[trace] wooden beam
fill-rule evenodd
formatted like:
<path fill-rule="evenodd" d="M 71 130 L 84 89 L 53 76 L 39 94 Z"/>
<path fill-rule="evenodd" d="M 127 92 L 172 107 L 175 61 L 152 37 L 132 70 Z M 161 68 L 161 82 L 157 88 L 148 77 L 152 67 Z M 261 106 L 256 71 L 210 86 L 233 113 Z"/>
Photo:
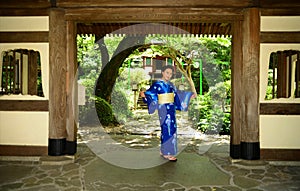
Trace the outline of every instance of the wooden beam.
<path fill-rule="evenodd" d="M 20 8 L 25 9 L 25 8 L 29 9 L 36 8 L 36 9 L 40 8 L 47 8 L 51 7 L 51 4 L 49 0 L 15 0 L 0 0 L 0 7 L 3 9 L 16 9 Z"/>
<path fill-rule="evenodd" d="M 124 8 L 133 7 L 216 7 L 225 8 L 240 7 L 238 8 L 247 7 L 251 7 L 254 5 L 252 1 L 244 0 L 203 0 L 199 1 L 191 0 L 176 0 L 178 1 L 170 0 L 163 0 L 165 1 L 157 0 L 145 0 L 141 1 L 133 0 L 92 0 L 56 0 L 58 8 L 59 7 L 73 7 L 71 8 L 78 7 L 126 7 Z"/>
<path fill-rule="evenodd" d="M 110 7 L 170 7 L 194 7 L 209 8 L 213 7 L 218 8 L 245 8 L 249 7 L 268 8 L 274 9 L 275 8 L 300 8 L 300 1 L 290 0 L 283 1 L 281 0 L 260 0 L 256 1 L 242 0 L 203 0 L 199 1 L 191 0 L 176 0 L 178 1 L 171 0 L 167 0 L 163 1 L 159 0 L 145 0 L 141 1 L 133 0 L 109 0 L 111 1 L 103 0 L 40 0 L 4 0 L 0 0 L 0 7 L 5 9 L 32 8 L 48 8 L 53 7 L 64 8 L 87 7 L 101 7 L 105 8 Z"/>
<path fill-rule="evenodd" d="M 260 114 L 263 115 L 300 115 L 300 103 L 260 103 Z"/>
<path fill-rule="evenodd" d="M 299 10 L 300 6 L 300 1 L 290 0 L 283 0 L 285 1 L 279 0 L 259 0 L 259 7 L 262 8 L 267 8 L 271 9 L 280 8 L 280 9 L 285 8 L 296 8 L 294 9 L 298 8 Z"/>
<path fill-rule="evenodd" d="M 33 95 L 37 95 L 38 87 L 37 81 L 38 77 L 38 52 L 34 51 L 29 51 L 28 56 L 28 90 L 28 94 Z"/>
<path fill-rule="evenodd" d="M 46 156 L 47 154 L 47 146 L 27 146 L 9 145 L 0 145 L 0 156 Z"/>
<path fill-rule="evenodd" d="M 260 35 L 260 43 L 300 43 L 300 32 L 261 32 Z"/>
<path fill-rule="evenodd" d="M 210 8 L 206 9 L 202 8 L 155 8 L 126 8 L 120 7 L 122 8 L 82 8 L 66 9 L 65 20 L 72 20 L 80 22 L 116 22 L 120 23 L 127 22 L 135 23 L 150 22 L 167 22 L 171 21 L 176 22 L 198 22 L 202 21 L 213 22 L 228 22 L 236 20 L 243 20 L 242 9 L 222 9 Z"/>
<path fill-rule="evenodd" d="M 0 100 L 0 111 L 30 111 L 37 112 L 44 111 L 48 111 L 48 104 L 49 106 L 48 100 Z"/>
<path fill-rule="evenodd" d="M 27 8 L 29 9 L 21 8 L 5 8 L 1 7 L 0 10 L 0 15 L 3 16 L 48 16 L 48 9 L 46 8 Z"/>
<path fill-rule="evenodd" d="M 300 14 L 300 9 L 296 7 L 297 8 L 293 7 L 288 7 L 290 8 L 261 8 L 261 16 L 299 16 Z"/>
<path fill-rule="evenodd" d="M 261 158 L 262 160 L 277 161 L 300 161 L 300 149 L 283 149 L 285 148 L 280 149 L 264 148 L 266 149 L 261 149 Z"/>
<path fill-rule="evenodd" d="M 49 34 L 47 31 L 41 31 L 39 32 L 0 32 L 0 43 L 31 43 L 44 42 L 48 42 L 48 38 Z"/>

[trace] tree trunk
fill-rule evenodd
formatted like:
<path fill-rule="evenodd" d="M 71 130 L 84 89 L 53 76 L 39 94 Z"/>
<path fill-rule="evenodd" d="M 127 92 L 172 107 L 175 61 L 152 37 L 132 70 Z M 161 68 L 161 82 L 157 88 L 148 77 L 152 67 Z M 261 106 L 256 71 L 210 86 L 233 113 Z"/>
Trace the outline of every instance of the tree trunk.
<path fill-rule="evenodd" d="M 120 43 L 112 58 L 107 64 L 103 63 L 104 65 L 100 75 L 96 83 L 95 94 L 95 95 L 100 97 L 107 101 L 109 104 L 111 101 L 111 94 L 117 77 L 118 77 L 119 73 L 119 69 L 122 65 L 124 61 L 134 50 L 143 45 L 145 38 L 145 36 L 140 36 L 136 37 L 132 36 L 128 36 L 123 39 Z"/>
<path fill-rule="evenodd" d="M 99 47 L 99 49 L 101 53 L 101 64 L 102 62 L 101 70 L 101 72 L 109 61 L 109 54 L 106 46 L 104 41 L 104 37 L 102 36 L 96 36 L 95 40 Z"/>

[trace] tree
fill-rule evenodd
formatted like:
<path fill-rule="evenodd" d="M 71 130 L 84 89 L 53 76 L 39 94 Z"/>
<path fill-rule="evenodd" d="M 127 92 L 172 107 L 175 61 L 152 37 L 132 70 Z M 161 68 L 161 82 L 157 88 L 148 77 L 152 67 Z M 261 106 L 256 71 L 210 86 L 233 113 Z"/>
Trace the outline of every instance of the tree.
<path fill-rule="evenodd" d="M 151 46 L 154 51 L 158 51 L 162 53 L 163 56 L 168 57 L 175 61 L 176 66 L 179 70 L 184 76 L 187 80 L 191 88 L 192 92 L 193 92 L 196 94 L 197 94 L 196 90 L 192 77 L 192 72 L 191 68 L 193 63 L 193 60 L 190 58 L 186 57 L 183 53 L 178 50 L 175 49 L 170 46 L 166 45 L 162 46 L 161 45 L 157 45 L 155 46 Z M 185 66 L 185 68 L 182 64 L 183 61 L 186 65 Z"/>
<path fill-rule="evenodd" d="M 95 91 L 95 95 L 100 97 L 104 99 L 109 103 L 111 102 L 111 95 L 113 88 L 114 85 L 119 74 L 119 69 L 122 65 L 124 61 L 134 50 L 143 45 L 145 38 L 145 36 L 126 36 L 120 43 L 114 54 L 110 60 L 103 68 L 96 83 Z"/>

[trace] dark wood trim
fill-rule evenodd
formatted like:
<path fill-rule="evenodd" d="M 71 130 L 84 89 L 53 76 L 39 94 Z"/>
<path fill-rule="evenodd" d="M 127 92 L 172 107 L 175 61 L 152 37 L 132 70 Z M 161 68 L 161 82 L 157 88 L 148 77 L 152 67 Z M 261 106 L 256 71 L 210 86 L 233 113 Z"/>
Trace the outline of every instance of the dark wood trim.
<path fill-rule="evenodd" d="M 260 35 L 260 43 L 300 43 L 300 32 L 261 32 Z"/>
<path fill-rule="evenodd" d="M 48 16 L 48 9 L 46 8 L 28 9 L 20 8 L 13 9 L 15 8 L 8 8 L 4 9 L 4 8 L 0 6 L 1 7 L 0 11 L 0 15 L 3 16 Z"/>
<path fill-rule="evenodd" d="M 27 146 L 9 145 L 0 145 L 0 156 L 43 156 L 48 155 L 48 147 L 46 146 Z"/>
<path fill-rule="evenodd" d="M 0 100 L 0 111 L 37 111 L 49 111 L 48 106 L 48 100 Z"/>
<path fill-rule="evenodd" d="M 291 8 L 283 8 L 273 9 L 267 8 L 263 8 L 259 9 L 261 10 L 261 16 L 299 16 L 300 14 L 300 10 L 299 8 L 291 7 L 293 8 L 289 7 Z"/>
<path fill-rule="evenodd" d="M 45 0 L 21 0 L 0 0 L 0 16 L 37 16 L 48 15 L 48 9 L 52 7 L 65 8 L 77 8 L 81 7 L 90 8 L 104 8 L 108 9 L 123 8 L 150 8 L 148 7 L 157 8 L 200 8 L 204 9 L 209 8 L 218 8 L 222 9 L 231 8 L 237 8 L 241 9 L 245 8 L 254 7 L 260 8 L 262 16 L 291 16 L 300 15 L 300 2 L 293 0 L 281 1 L 283 0 L 261 0 L 257 1 L 241 0 L 203 0 L 199 1 L 191 0 L 181 0 L 177 1 L 171 0 L 167 0 L 163 1 L 159 0 L 145 0 L 141 1 L 123 0 L 113 0 L 109 1 L 103 0 L 57 0 L 53 1 Z"/>
<path fill-rule="evenodd" d="M 171 0 L 167 0 L 163 1 L 159 0 L 145 0 L 141 1 L 123 0 L 109 0 L 111 1 L 103 0 L 51 0 L 53 1 L 47 0 L 8 0 L 0 0 L 0 8 L 9 8 L 13 9 L 22 8 L 41 8 L 60 7 L 67 7 L 71 8 L 80 7 L 103 7 L 107 8 L 124 7 L 198 7 L 205 8 L 209 7 L 228 8 L 238 7 L 241 8 L 246 8 L 253 7 L 269 9 L 284 8 L 300 8 L 300 2 L 293 0 L 284 0 L 286 1 L 278 0 L 258 0 L 254 1 L 244 0 L 203 0 L 199 1 L 191 0 L 176 0 L 178 1 Z"/>
<path fill-rule="evenodd" d="M 0 43 L 20 43 L 24 42 L 29 43 L 48 42 L 49 31 L 40 31 L 38 32 L 0 32 Z"/>
<path fill-rule="evenodd" d="M 279 0 L 260 0 L 258 1 L 259 3 L 259 7 L 264 8 L 274 9 L 277 8 L 300 8 L 300 3 L 299 1 L 291 0 L 283 0 L 285 1 Z"/>
<path fill-rule="evenodd" d="M 300 103 L 260 103 L 260 114 L 263 115 L 300 115 Z"/>
<path fill-rule="evenodd" d="M 47 8 L 51 7 L 51 4 L 49 0 L 21 0 L 23 1 L 17 0 L 8 0 L 10 1 L 4 0 L 0 0 L 0 7 L 4 9 L 12 8 L 10 9 L 23 8 L 23 9 L 27 8 L 29 9 L 34 8 L 38 9 L 39 8 Z"/>
<path fill-rule="evenodd" d="M 300 149 L 260 149 L 260 154 L 261 160 L 266 160 L 287 161 L 300 161 Z"/>

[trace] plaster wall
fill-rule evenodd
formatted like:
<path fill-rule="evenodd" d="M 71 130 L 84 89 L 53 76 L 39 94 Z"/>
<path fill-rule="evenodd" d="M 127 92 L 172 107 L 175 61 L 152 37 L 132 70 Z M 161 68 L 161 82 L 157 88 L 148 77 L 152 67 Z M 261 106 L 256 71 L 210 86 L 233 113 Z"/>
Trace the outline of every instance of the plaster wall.
<path fill-rule="evenodd" d="M 34 112 L 4 111 L 0 111 L 0 145 L 44 146 L 48 146 L 49 117 L 49 112 Z M 49 100 L 49 43 L 0 43 L 0 53 L 12 49 L 29 49 L 39 51 L 41 58 L 42 82 L 43 90 L 45 97 L 40 97 L 32 95 L 4 95 L 0 96 L 1 100 Z M 49 31 L 49 17 L 41 17 L 0 17 L 0 32 L 33 31 Z M 0 66 L 2 61 L 0 58 Z"/>
<path fill-rule="evenodd" d="M 295 116 L 269 115 L 261 115 L 260 118 L 260 147 L 263 148 L 271 148 L 294 149 L 300 149 L 300 132 L 299 127 L 300 129 L 299 123 L 300 118 L 299 116 Z"/>
<path fill-rule="evenodd" d="M 48 146 L 48 120 L 49 122 L 48 112 L 22 112 L 0 111 L 0 144 L 5 145 L 40 146 Z"/>
<path fill-rule="evenodd" d="M 300 124 L 300 115 L 260 115 L 260 147 L 264 149 L 270 148 L 285 149 L 300 149 Z M 285 50 L 300 50 L 300 44 L 295 43 L 291 44 L 265 43 L 260 45 L 260 98 L 259 96 L 260 103 L 269 103 L 273 102 L 280 103 L 300 103 L 300 98 L 283 98 L 270 100 L 266 101 L 265 98 L 267 86 L 268 76 L 268 67 L 269 63 L 270 55 L 273 52 Z M 261 16 L 261 31 L 300 31 L 300 16 L 292 16 L 279 17 Z"/>

